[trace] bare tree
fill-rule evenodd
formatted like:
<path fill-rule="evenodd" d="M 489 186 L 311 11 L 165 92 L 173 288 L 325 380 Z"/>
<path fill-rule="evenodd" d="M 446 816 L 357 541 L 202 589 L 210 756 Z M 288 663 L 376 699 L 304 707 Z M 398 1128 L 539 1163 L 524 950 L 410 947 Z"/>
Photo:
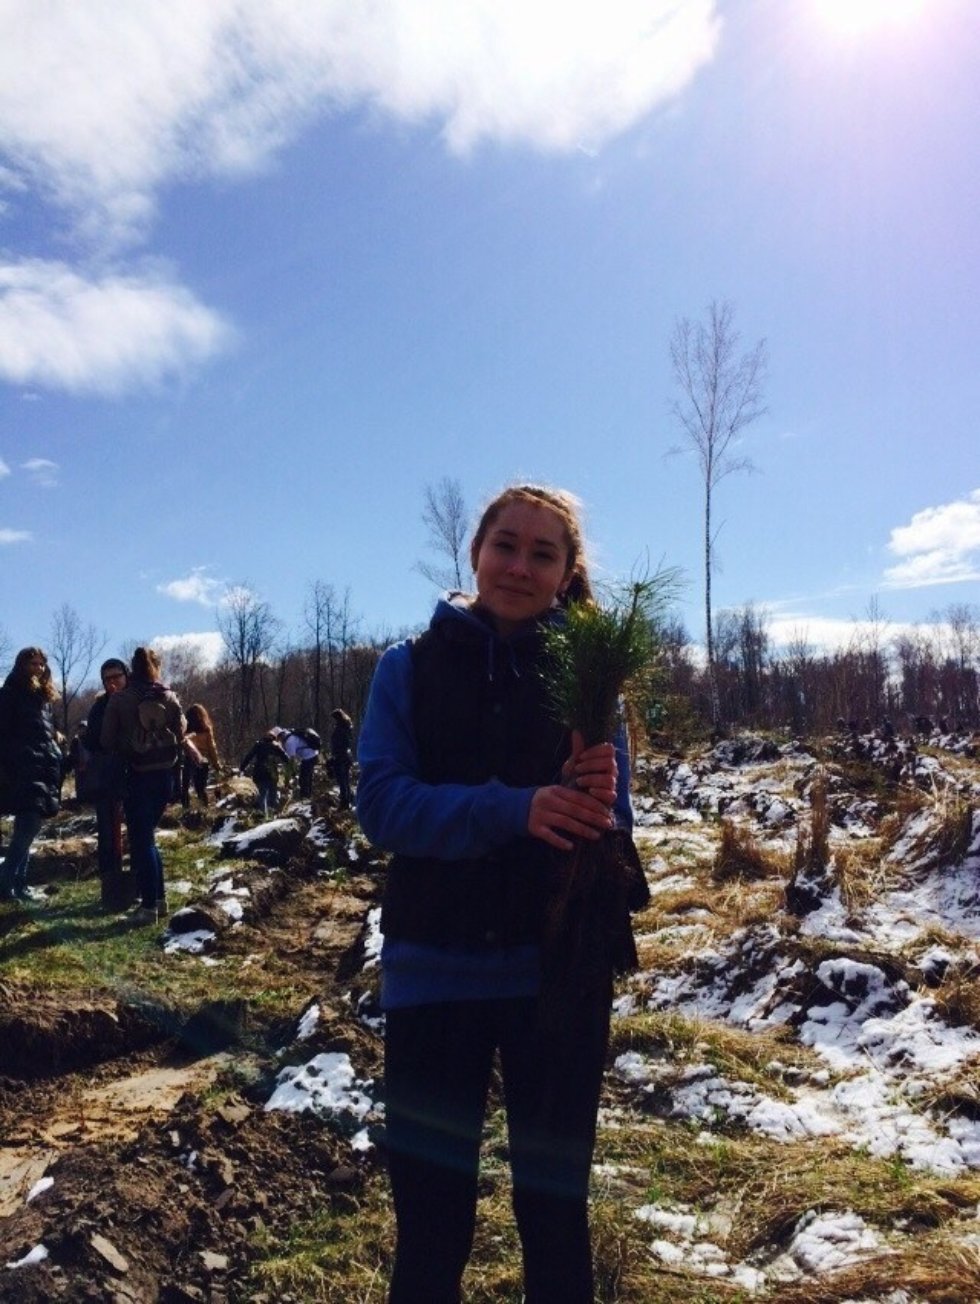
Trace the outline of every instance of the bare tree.
<path fill-rule="evenodd" d="M 426 485 L 422 519 L 428 530 L 430 548 L 448 560 L 448 565 L 435 565 L 421 560 L 416 563 L 416 569 L 427 579 L 441 589 L 462 590 L 468 586 L 471 572 L 465 553 L 467 526 L 467 514 L 460 480 L 444 476 L 437 485 Z"/>
<path fill-rule="evenodd" d="M 311 584 L 304 604 L 303 615 L 305 627 L 312 640 L 309 656 L 311 679 L 311 714 L 314 728 L 322 733 L 322 692 L 323 660 L 326 632 L 328 608 L 332 599 L 332 587 L 319 579 Z"/>
<path fill-rule="evenodd" d="M 67 736 L 69 732 L 69 719 L 71 706 L 88 677 L 94 662 L 106 644 L 106 635 L 90 623 L 85 625 L 77 611 L 69 603 L 65 603 L 53 614 L 48 652 L 61 699 L 62 730 Z"/>
<path fill-rule="evenodd" d="M 685 317 L 677 321 L 669 347 L 675 381 L 681 394 L 671 407 L 697 457 L 704 490 L 704 573 L 706 653 L 713 726 L 719 726 L 719 702 L 715 671 L 715 653 L 712 617 L 712 575 L 714 546 L 718 531 L 713 528 L 714 491 L 722 479 L 735 472 L 755 469 L 748 458 L 737 454 L 737 435 L 764 412 L 763 389 L 767 360 L 766 342 L 762 339 L 744 353 L 739 353 L 740 337 L 734 325 L 734 310 L 731 303 L 714 301 L 707 307 L 707 320 L 695 323 Z"/>
<path fill-rule="evenodd" d="M 235 704 L 235 721 L 240 742 L 252 720 L 257 672 L 260 662 L 267 658 L 275 642 L 280 626 L 268 603 L 260 599 L 246 583 L 240 583 L 230 589 L 223 605 L 217 611 L 217 623 L 229 659 L 235 670 L 237 682 L 237 700 Z"/>

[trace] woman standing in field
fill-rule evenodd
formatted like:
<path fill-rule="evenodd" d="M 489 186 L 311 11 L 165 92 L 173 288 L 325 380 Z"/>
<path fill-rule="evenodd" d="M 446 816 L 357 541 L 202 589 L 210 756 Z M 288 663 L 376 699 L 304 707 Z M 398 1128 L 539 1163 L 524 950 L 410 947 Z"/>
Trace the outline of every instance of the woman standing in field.
<path fill-rule="evenodd" d="M 173 794 L 174 774 L 184 733 L 184 717 L 177 696 L 160 681 L 160 659 L 152 648 L 138 647 L 133 656 L 128 684 L 108 699 L 99 740 L 105 751 L 119 754 L 126 762 L 127 774 L 124 804 L 132 868 L 140 887 L 141 903 L 132 916 L 139 925 L 155 922 L 166 910 L 163 863 L 155 839 L 156 828 Z"/>
<path fill-rule="evenodd" d="M 186 732 L 183 749 L 181 772 L 181 802 L 185 810 L 190 807 L 190 793 L 192 787 L 202 805 L 208 806 L 207 782 L 212 768 L 219 771 L 221 763 L 218 755 L 212 721 L 206 708 L 201 704 L 196 703 L 188 707 L 186 715 Z"/>
<path fill-rule="evenodd" d="M 18 651 L 13 667 L 0 690 L 0 811 L 14 815 L 12 835 L 0 867 L 0 900 L 28 899 L 27 874 L 30 850 L 45 818 L 56 814 L 59 809 L 63 759 L 54 724 L 51 704 L 57 697 L 46 656 L 40 648 L 28 647 Z"/>
<path fill-rule="evenodd" d="M 601 1080 L 607 1048 L 612 976 L 571 1003 L 557 1039 L 540 1034 L 541 945 L 554 879 L 554 856 L 572 849 L 574 839 L 598 839 L 615 826 L 631 828 L 626 755 L 608 741 L 587 749 L 555 719 L 540 674 L 543 628 L 562 619 L 565 601 L 591 597 L 577 501 L 565 492 L 522 484 L 505 490 L 484 511 L 470 548 L 477 595 L 452 594 L 439 602 L 427 633 L 387 650 L 376 671 L 359 742 L 358 818 L 371 842 L 392 851 L 382 912 L 387 1150 L 398 1231 L 391 1304 L 456 1302 L 474 1234 L 480 1140 L 494 1056 L 499 1053 L 508 1124 L 514 1207 L 523 1251 L 525 1298 L 530 1304 L 581 1304 L 594 1298 L 587 1195 Z"/>

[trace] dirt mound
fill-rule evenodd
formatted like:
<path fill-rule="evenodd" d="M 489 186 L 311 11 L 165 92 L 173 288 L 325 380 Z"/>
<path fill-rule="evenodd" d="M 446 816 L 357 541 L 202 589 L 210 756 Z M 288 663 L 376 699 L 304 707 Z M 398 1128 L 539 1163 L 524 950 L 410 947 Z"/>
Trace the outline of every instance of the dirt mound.
<path fill-rule="evenodd" d="M 0 1044 L 3 1048 L 2 1073 L 5 1078 L 32 1081 L 88 1066 L 157 1044 L 175 1033 L 179 1025 L 176 1013 L 158 1002 L 127 1003 L 123 1001 L 61 992 L 56 999 L 23 987 L 4 986 L 0 988 Z"/>
<path fill-rule="evenodd" d="M 355 1200 L 367 1160 L 354 1161 L 349 1147 L 311 1116 L 265 1112 L 258 1103 L 230 1093 L 219 1105 L 205 1110 L 191 1094 L 184 1097 L 165 1121 L 151 1125 L 121 1149 L 97 1144 L 73 1148 L 48 1167 L 46 1187 L 0 1224 L 0 1263 L 14 1263 L 42 1244 L 46 1255 L 33 1268 L 0 1278 L 0 1300 L 186 1301 L 240 1298 L 249 1260 L 248 1241 L 264 1231 L 284 1231 L 293 1219 L 308 1212 L 313 1201 L 347 1207 Z"/>

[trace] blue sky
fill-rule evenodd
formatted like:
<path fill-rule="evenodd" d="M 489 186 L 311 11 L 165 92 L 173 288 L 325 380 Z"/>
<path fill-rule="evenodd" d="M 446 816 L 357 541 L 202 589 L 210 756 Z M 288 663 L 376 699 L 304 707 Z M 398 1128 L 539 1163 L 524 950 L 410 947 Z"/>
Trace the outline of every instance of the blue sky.
<path fill-rule="evenodd" d="M 314 579 L 348 590 L 365 632 L 396 631 L 426 619 L 434 593 L 413 565 L 427 550 L 421 511 L 425 484 L 456 476 L 471 507 L 518 477 L 570 486 L 585 500 L 596 565 L 611 577 L 660 558 L 689 575 L 682 613 L 700 638 L 701 492 L 692 458 L 664 456 L 677 441 L 668 340 L 678 317 L 700 318 L 711 299 L 730 299 L 746 346 L 768 340 L 767 413 L 747 431 L 742 450 L 760 470 L 720 485 L 716 607 L 754 601 L 770 609 L 776 633 L 806 629 L 816 642 L 863 616 L 872 597 L 895 624 L 928 620 L 933 610 L 980 599 L 980 366 L 980 171 L 980 11 L 973 0 L 579 0 L 380 0 L 369 7 L 350 0 L 148 0 L 141 5 L 0 0 L 0 626 L 13 646 L 47 642 L 53 612 L 65 601 L 106 633 L 110 652 L 134 640 L 210 635 L 227 588 L 246 582 L 297 637 L 305 594 Z"/>

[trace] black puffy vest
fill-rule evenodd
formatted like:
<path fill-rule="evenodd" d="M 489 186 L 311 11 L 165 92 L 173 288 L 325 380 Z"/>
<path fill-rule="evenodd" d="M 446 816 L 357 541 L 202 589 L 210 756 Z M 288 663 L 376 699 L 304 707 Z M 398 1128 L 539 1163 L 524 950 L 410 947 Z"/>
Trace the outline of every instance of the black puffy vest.
<path fill-rule="evenodd" d="M 539 786 L 560 781 L 560 769 L 570 750 L 569 734 L 549 713 L 538 669 L 542 643 L 537 630 L 505 644 L 462 621 L 447 620 L 433 627 L 412 644 L 413 716 L 421 779 L 428 783 L 482 784 L 494 778 L 514 787 Z M 483 857 L 453 861 L 395 855 L 388 869 L 381 924 L 385 937 L 435 945 L 480 949 L 540 941 L 551 876 L 552 852 L 543 841 L 522 835 Z"/>

